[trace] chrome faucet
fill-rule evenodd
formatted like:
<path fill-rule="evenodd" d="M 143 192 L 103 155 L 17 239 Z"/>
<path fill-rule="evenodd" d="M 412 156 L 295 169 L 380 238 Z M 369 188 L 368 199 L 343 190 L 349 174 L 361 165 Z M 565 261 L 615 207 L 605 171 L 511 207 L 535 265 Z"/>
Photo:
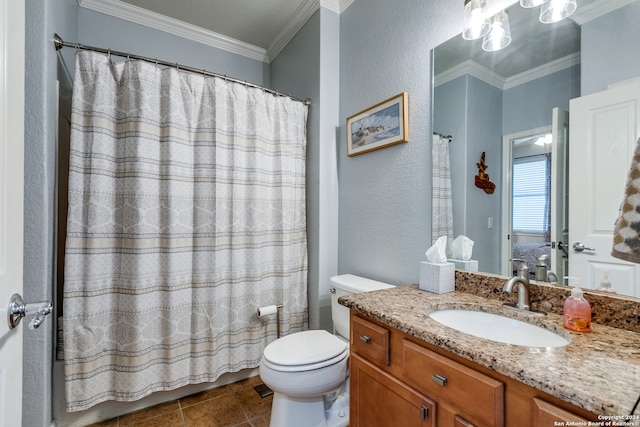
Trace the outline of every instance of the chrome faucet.
<path fill-rule="evenodd" d="M 517 285 L 517 291 L 518 295 L 517 299 L 516 308 L 523 310 L 530 310 L 530 294 L 529 271 L 527 264 L 524 260 L 518 259 L 513 259 L 512 261 L 520 263 L 517 269 L 517 275 L 506 281 L 503 288 L 503 292 L 508 293 L 512 292 L 514 285 Z"/>

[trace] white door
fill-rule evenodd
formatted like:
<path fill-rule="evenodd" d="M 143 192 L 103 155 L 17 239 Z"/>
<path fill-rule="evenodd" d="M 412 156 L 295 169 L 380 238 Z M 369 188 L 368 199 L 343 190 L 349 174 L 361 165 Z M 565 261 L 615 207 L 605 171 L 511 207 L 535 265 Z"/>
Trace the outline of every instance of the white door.
<path fill-rule="evenodd" d="M 584 288 L 598 288 L 604 271 L 608 271 L 612 287 L 619 293 L 640 296 L 640 267 L 610 256 L 613 240 L 613 229 L 623 197 L 627 174 L 630 166 L 635 144 L 640 133 L 640 82 L 621 86 L 601 92 L 570 100 L 570 124 L 569 209 L 570 225 L 568 246 L 569 258 L 569 275 L 580 278 Z M 574 250 L 573 246 L 581 244 L 586 250 Z"/>
<path fill-rule="evenodd" d="M 558 283 L 563 283 L 562 277 L 568 274 L 568 258 L 564 252 L 559 246 L 558 242 L 568 242 L 568 208 L 567 204 L 568 184 L 568 175 L 569 112 L 554 107 L 552 114 L 552 137 L 551 174 L 551 238 L 552 244 L 550 266 L 550 270 L 558 276 Z"/>
<path fill-rule="evenodd" d="M 12 293 L 22 293 L 23 214 L 24 98 L 24 1 L 16 0 L 5 0 L 0 3 L 0 176 L 0 426 L 17 426 L 21 425 L 22 409 L 22 342 L 23 324 L 14 329 L 9 329 L 7 321 L 7 309 Z"/>

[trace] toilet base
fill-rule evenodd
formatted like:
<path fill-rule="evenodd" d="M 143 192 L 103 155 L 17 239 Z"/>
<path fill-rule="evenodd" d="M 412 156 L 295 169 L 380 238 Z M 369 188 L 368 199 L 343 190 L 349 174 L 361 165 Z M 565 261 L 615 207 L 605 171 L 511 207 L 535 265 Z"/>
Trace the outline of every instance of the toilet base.
<path fill-rule="evenodd" d="M 322 396 L 315 398 L 295 398 L 289 397 L 274 391 L 270 422 L 271 427 L 347 427 L 349 422 L 348 393 L 340 395 L 329 409 L 325 411 L 325 402 Z"/>

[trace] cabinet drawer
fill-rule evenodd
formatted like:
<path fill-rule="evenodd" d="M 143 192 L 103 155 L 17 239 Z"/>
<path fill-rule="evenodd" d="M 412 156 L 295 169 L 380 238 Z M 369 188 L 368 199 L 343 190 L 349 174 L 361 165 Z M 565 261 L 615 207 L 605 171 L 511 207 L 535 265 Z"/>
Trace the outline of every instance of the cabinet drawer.
<path fill-rule="evenodd" d="M 404 339 L 402 343 L 402 374 L 405 380 L 419 390 L 430 396 L 436 396 L 454 405 L 464 413 L 492 426 L 504 426 L 504 384 L 496 380 L 429 350 L 408 340 Z"/>
<path fill-rule="evenodd" d="M 556 406 L 537 398 L 533 398 L 533 417 L 534 425 L 539 426 L 546 426 L 561 425 L 569 421 L 576 423 L 573 425 L 587 425 L 587 419 L 581 417 L 568 411 Z"/>
<path fill-rule="evenodd" d="M 364 319 L 352 315 L 351 320 L 351 350 L 370 360 L 378 361 L 388 366 L 390 361 L 389 352 L 389 341 L 390 331 Z"/>

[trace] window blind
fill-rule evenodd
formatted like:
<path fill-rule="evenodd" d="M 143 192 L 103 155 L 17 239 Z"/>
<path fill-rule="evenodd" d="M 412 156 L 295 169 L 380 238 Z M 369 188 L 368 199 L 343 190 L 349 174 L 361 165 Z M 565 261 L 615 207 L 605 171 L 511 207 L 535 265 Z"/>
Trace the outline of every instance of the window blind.
<path fill-rule="evenodd" d="M 548 198 L 547 175 L 549 174 L 547 156 L 541 155 L 514 159 L 513 167 L 512 210 L 512 227 L 514 231 L 533 233 L 546 233 L 546 223 L 545 219 L 547 206 L 546 202 Z"/>

